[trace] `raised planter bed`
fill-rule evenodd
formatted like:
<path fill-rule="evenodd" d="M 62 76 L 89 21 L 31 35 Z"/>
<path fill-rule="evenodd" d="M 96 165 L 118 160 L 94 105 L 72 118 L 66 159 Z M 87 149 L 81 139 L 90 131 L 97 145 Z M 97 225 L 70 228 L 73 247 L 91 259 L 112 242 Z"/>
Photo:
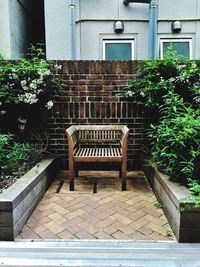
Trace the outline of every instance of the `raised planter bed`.
<path fill-rule="evenodd" d="M 162 205 L 164 213 L 168 220 L 170 225 L 172 228 L 176 237 L 179 242 L 200 242 L 200 209 L 194 209 L 192 208 L 183 212 L 180 212 L 180 209 L 187 205 L 191 207 L 195 204 L 190 202 L 184 204 L 180 201 L 189 197 L 189 193 L 186 187 L 178 185 L 178 184 L 171 182 L 167 176 L 159 172 L 155 166 L 151 166 L 149 167 L 145 167 L 144 171 L 151 185 L 158 200 Z"/>
<path fill-rule="evenodd" d="M 0 240 L 14 240 L 27 221 L 37 205 L 41 199 L 44 195 L 50 185 L 55 178 L 59 170 L 59 160 L 55 157 L 50 157 L 44 158 L 39 165 L 34 167 L 28 172 L 18 180 L 10 187 L 0 194 Z"/>

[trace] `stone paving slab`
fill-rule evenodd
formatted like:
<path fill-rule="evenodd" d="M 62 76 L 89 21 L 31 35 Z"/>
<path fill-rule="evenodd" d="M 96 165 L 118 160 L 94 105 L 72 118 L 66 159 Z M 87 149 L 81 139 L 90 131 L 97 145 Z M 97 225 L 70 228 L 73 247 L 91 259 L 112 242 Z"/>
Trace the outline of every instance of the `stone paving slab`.
<path fill-rule="evenodd" d="M 121 191 L 121 183 L 118 177 L 118 172 L 80 172 L 80 177 L 75 180 L 75 187 L 76 191 L 70 192 L 68 188 L 67 172 L 61 172 L 59 176 L 52 185 L 22 230 L 18 238 L 25 239 L 76 239 L 133 240 L 176 240 L 161 209 L 157 209 L 154 205 L 156 199 L 143 173 L 143 172 L 128 172 L 127 191 Z M 62 179 L 66 179 L 59 193 L 55 193 Z M 93 187 L 94 179 L 97 179 L 97 193 L 93 194 Z"/>
<path fill-rule="evenodd" d="M 77 266 L 82 267 L 159 267 L 200 267 L 200 244 L 182 243 L 167 241 L 137 241 L 101 240 L 73 240 L 69 241 L 63 240 L 51 240 L 46 241 L 40 240 L 35 240 L 34 242 L 30 242 L 30 240 L 19 240 L 16 242 L 0 242 L 0 260 L 1 266 L 12 266 L 17 267 L 26 266 L 35 267 L 37 266 L 42 267 L 62 266 L 73 267 Z"/>

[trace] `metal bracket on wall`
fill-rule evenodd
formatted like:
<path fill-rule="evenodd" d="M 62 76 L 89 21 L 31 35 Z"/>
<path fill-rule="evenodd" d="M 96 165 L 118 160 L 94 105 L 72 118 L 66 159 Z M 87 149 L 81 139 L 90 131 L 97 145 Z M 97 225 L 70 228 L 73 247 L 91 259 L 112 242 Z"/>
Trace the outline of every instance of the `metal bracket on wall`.
<path fill-rule="evenodd" d="M 151 0 L 124 0 L 123 3 L 126 7 L 127 5 L 128 7 L 129 3 L 133 2 L 134 4 L 134 2 L 137 3 L 141 3 L 150 4 Z"/>

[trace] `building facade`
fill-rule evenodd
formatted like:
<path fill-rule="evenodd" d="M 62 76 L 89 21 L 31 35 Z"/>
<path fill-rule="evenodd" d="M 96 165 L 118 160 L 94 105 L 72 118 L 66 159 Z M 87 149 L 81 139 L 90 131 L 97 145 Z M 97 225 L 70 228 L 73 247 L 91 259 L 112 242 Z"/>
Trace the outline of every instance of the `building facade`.
<path fill-rule="evenodd" d="M 30 46 L 31 43 L 34 44 L 40 41 L 44 41 L 44 29 L 43 14 L 44 10 L 43 5 L 43 0 L 0 0 L 0 53 L 4 58 L 9 59 L 17 59 L 27 52 L 27 50 Z"/>
<path fill-rule="evenodd" d="M 133 60 L 139 60 L 149 58 L 149 44 L 152 38 L 150 28 L 150 6 L 153 2 L 157 3 L 156 32 L 156 56 L 162 58 L 168 47 L 171 46 L 179 54 L 187 58 L 194 59 L 200 59 L 200 0 L 170 0 L 166 1 L 162 0 L 132 0 L 98 0 L 45 0 L 45 21 L 46 39 L 47 59 L 101 60 Z"/>

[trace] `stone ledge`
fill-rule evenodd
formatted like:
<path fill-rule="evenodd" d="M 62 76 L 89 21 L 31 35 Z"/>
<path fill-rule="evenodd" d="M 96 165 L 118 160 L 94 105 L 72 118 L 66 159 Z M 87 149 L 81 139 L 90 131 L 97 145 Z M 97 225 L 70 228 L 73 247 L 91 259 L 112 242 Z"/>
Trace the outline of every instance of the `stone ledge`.
<path fill-rule="evenodd" d="M 54 179 L 57 174 L 59 170 L 59 161 L 56 157 L 50 156 L 52 157 L 46 157 L 39 165 L 34 167 L 0 195 L 0 240 L 14 240 L 28 219 Z"/>

